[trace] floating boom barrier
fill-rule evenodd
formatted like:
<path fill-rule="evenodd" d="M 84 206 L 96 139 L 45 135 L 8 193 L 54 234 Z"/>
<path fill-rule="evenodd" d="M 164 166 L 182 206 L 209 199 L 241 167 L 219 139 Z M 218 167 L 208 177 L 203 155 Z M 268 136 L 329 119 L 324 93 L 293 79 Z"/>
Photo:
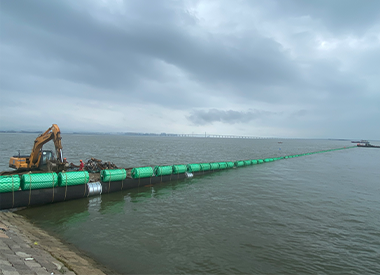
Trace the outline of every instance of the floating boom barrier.
<path fill-rule="evenodd" d="M 191 178 L 195 175 L 201 175 L 227 169 L 236 168 L 267 163 L 279 160 L 292 158 L 352 148 L 357 146 L 345 147 L 318 151 L 285 156 L 255 159 L 220 162 L 181 164 L 150 167 L 138 167 L 127 170 L 125 169 L 105 169 L 100 171 L 100 177 L 98 182 L 89 182 L 89 173 L 86 171 L 51 173 L 41 173 L 17 175 L 10 175 L 0 176 L 0 210 L 5 209 L 38 205 L 75 199 L 133 188 L 147 186 L 154 184 L 178 179 Z"/>

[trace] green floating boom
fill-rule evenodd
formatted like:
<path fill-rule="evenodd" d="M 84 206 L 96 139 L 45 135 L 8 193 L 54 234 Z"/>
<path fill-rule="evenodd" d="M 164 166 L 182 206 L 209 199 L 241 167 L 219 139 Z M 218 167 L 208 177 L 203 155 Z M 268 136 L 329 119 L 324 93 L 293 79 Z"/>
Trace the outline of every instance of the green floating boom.
<path fill-rule="evenodd" d="M 213 170 L 218 170 L 219 168 L 219 163 L 217 162 L 212 162 L 214 163 L 210 163 L 210 169 Z"/>
<path fill-rule="evenodd" d="M 196 172 L 202 171 L 201 170 L 201 165 L 199 164 L 188 164 L 187 167 L 187 172 L 191 173 Z"/>
<path fill-rule="evenodd" d="M 171 166 L 155 166 L 154 170 L 154 174 L 157 176 L 171 175 L 173 172 L 173 167 Z"/>
<path fill-rule="evenodd" d="M 225 162 L 220 162 L 218 163 L 219 165 L 219 169 L 226 169 L 227 167 L 227 163 Z"/>
<path fill-rule="evenodd" d="M 60 172 L 58 175 L 58 185 L 61 186 L 67 186 L 78 185 L 87 184 L 89 181 L 89 173 L 86 171 L 74 171 L 72 172 Z"/>
<path fill-rule="evenodd" d="M 0 193 L 10 192 L 17 191 L 20 187 L 20 177 L 17 175 L 11 175 L 7 176 L 0 176 Z"/>
<path fill-rule="evenodd" d="M 184 173 L 187 171 L 187 166 L 185 165 L 175 165 L 171 166 L 173 167 L 173 174 L 177 174 Z"/>
<path fill-rule="evenodd" d="M 211 167 L 210 163 L 201 163 L 200 166 L 201 166 L 201 170 L 204 171 L 208 171 L 212 168 Z"/>
<path fill-rule="evenodd" d="M 235 164 L 235 167 L 241 167 L 245 165 L 244 161 L 237 161 L 233 164 Z"/>
<path fill-rule="evenodd" d="M 57 187 L 58 185 L 58 175 L 55 173 L 40 173 L 36 174 L 23 174 L 21 178 L 21 182 L 20 185 L 22 190 L 37 189 L 48 188 Z"/>
<path fill-rule="evenodd" d="M 251 160 L 244 160 L 244 164 L 245 166 L 252 165 L 252 164 Z"/>
<path fill-rule="evenodd" d="M 233 168 L 234 166 L 234 162 L 230 161 L 229 162 L 225 162 L 227 163 L 227 167 L 229 168 Z"/>
<path fill-rule="evenodd" d="M 101 175 L 101 179 L 103 182 L 116 181 L 124 180 L 127 176 L 127 173 L 125 169 L 105 169 L 107 170 L 102 170 L 100 174 Z"/>
<path fill-rule="evenodd" d="M 152 177 L 154 174 L 153 168 L 151 167 L 141 167 L 137 168 L 133 168 L 131 171 L 131 174 L 132 178 L 136 179 L 137 178 L 141 178 Z"/>

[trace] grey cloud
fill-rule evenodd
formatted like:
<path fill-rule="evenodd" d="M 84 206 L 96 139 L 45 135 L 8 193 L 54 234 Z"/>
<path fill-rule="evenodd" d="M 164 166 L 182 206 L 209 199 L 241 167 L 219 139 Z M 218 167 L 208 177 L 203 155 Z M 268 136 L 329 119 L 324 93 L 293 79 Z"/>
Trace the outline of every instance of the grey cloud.
<path fill-rule="evenodd" d="M 303 110 L 299 110 L 295 112 L 294 112 L 289 116 L 293 118 L 303 117 L 309 113 L 307 110 L 301 109 Z"/>
<path fill-rule="evenodd" d="M 165 74 L 156 64 L 156 60 L 161 60 L 187 72 L 191 79 L 201 82 L 208 87 L 211 94 L 221 93 L 229 97 L 241 97 L 245 100 L 261 100 L 267 102 L 274 102 L 298 97 L 295 87 L 310 85 L 300 78 L 301 72 L 297 64 L 291 60 L 280 44 L 253 31 L 247 33 L 245 38 L 236 39 L 232 37 L 209 35 L 205 38 L 195 39 L 186 32 L 186 25 L 176 25 L 176 11 L 171 7 L 154 3 L 149 5 L 129 1 L 126 6 L 127 16 L 118 19 L 119 27 L 96 20 L 88 13 L 70 7 L 67 3 L 47 1 L 41 2 L 25 1 L 21 10 L 11 6 L 18 3 L 6 2 L 4 9 L 9 15 L 4 17 L 8 27 L 2 35 L 5 42 L 13 46 L 22 47 L 39 62 L 42 59 L 59 65 L 52 68 L 46 67 L 39 69 L 24 68 L 30 74 L 36 74 L 66 79 L 70 81 L 111 89 L 113 94 L 129 94 L 134 99 L 145 101 L 156 96 L 153 91 L 139 91 L 137 87 L 146 80 L 163 83 L 173 81 L 171 76 Z M 182 106 L 186 103 L 201 106 L 193 96 L 197 94 L 194 90 L 191 97 L 177 88 L 162 89 L 156 103 L 178 105 Z M 223 42 L 228 39 L 235 39 L 233 47 L 225 47 Z M 192 25 L 189 14 L 182 11 L 179 15 Z M 27 28 L 21 26 L 19 21 L 23 21 L 31 27 Z M 30 66 L 34 66 L 34 58 L 28 62 Z M 229 87 L 234 87 L 233 93 L 227 92 Z M 19 69 L 22 59 L 15 69 L 20 73 Z"/>
<path fill-rule="evenodd" d="M 282 85 L 297 80 L 297 69 L 283 51 L 280 44 L 252 32 L 248 38 L 235 41 L 235 48 L 229 48 L 223 45 L 224 40 L 231 38 L 209 35 L 207 39 L 193 37 L 188 34 L 185 26 L 177 26 L 174 14 L 178 13 L 170 7 L 153 2 L 153 6 L 134 3 L 126 7 L 129 14 L 139 14 L 137 18 L 131 15 L 120 19 L 118 27 L 98 21 L 85 12 L 76 10 L 63 2 L 41 1 L 27 1 L 22 4 L 23 8 L 18 9 L 19 3 L 6 2 L 3 8 L 4 22 L 7 26 L 2 33 L 2 41 L 10 46 L 21 47 L 30 55 L 39 60 L 54 61 L 60 65 L 55 68 L 45 68 L 45 73 L 28 70 L 29 74 L 37 73 L 66 79 L 70 81 L 101 87 L 119 90 L 126 86 L 130 86 L 131 93 L 141 81 L 150 80 L 164 82 L 169 78 L 155 64 L 155 60 L 162 60 L 183 70 L 195 81 L 200 81 L 215 89 L 218 85 L 233 85 L 238 82 L 242 85 Z M 191 17 L 182 10 L 181 16 L 191 23 Z M 175 98 L 172 91 L 161 97 Z M 24 24 L 30 26 L 25 29 Z"/>
<path fill-rule="evenodd" d="M 169 112 L 174 109 L 187 113 L 187 122 L 196 126 L 219 122 L 229 126 L 271 118 L 269 123 L 302 129 L 313 124 L 326 128 L 330 132 L 339 131 L 331 117 L 338 118 L 336 124 L 348 125 L 358 117 L 364 117 L 375 124 L 379 117 L 379 74 L 380 44 L 375 32 L 371 38 L 365 33 L 369 30 L 379 28 L 380 16 L 380 1 L 307 1 L 289 0 L 222 2 L 216 3 L 225 6 L 221 25 L 212 30 L 203 27 L 201 19 L 194 13 L 188 12 L 185 2 L 193 4 L 198 1 L 123 1 L 112 13 L 104 8 L 97 8 L 93 1 L 37 1 L 2 1 L 0 11 L 0 89 L 2 102 L 10 102 L 11 94 L 30 102 L 41 101 L 55 93 L 62 97 L 68 96 L 82 102 L 87 99 L 96 100 L 112 106 L 115 101 L 124 104 L 158 105 Z M 335 50 L 320 51 L 317 44 L 319 36 L 325 36 L 333 41 L 352 37 L 359 43 L 354 47 L 339 44 Z M 259 18 L 257 27 L 244 17 L 235 19 L 238 14 L 229 13 L 229 7 L 251 8 Z M 294 110 L 288 112 L 294 121 L 281 121 L 273 110 L 284 110 L 293 105 Z M 260 109 L 263 102 L 270 106 L 266 111 L 243 110 L 250 106 Z M 236 23 L 239 27 L 236 32 L 224 32 L 223 26 L 230 26 Z M 234 110 L 224 111 L 228 106 L 240 106 Z M 285 34 L 287 44 L 277 37 Z M 368 127 L 372 134 L 377 132 L 373 127 Z M 268 22 L 270 26 L 267 32 L 263 30 Z M 189 113 L 193 109 L 206 110 Z M 303 29 L 302 23 L 311 24 Z M 218 109 L 209 109 L 216 105 Z"/>
<path fill-rule="evenodd" d="M 195 110 L 191 112 L 187 119 L 196 125 L 202 125 L 211 124 L 215 122 L 219 122 L 227 124 L 247 123 L 253 120 L 262 118 L 277 114 L 273 112 L 254 110 L 250 110 L 246 112 L 242 111 L 227 110 L 229 111 L 214 109 L 210 109 L 208 110 Z"/>
<path fill-rule="evenodd" d="M 352 33 L 359 35 L 364 33 L 375 24 L 379 24 L 380 12 L 380 2 L 376 0 L 367 0 L 363 1 L 349 0 L 337 0 L 331 1 L 327 0 L 313 1 L 292 0 L 288 1 L 275 1 L 278 8 L 277 12 L 282 16 L 288 15 L 290 14 L 294 16 L 309 16 L 323 24 L 329 31 L 343 35 L 346 35 Z"/>

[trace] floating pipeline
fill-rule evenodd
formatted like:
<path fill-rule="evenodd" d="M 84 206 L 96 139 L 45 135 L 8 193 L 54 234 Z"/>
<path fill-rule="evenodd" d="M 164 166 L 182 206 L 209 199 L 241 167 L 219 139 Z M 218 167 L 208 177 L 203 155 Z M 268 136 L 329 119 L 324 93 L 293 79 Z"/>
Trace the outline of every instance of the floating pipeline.
<path fill-rule="evenodd" d="M 40 205 L 64 201 L 102 194 L 110 193 L 133 188 L 142 187 L 169 181 L 183 179 L 190 177 L 203 175 L 226 169 L 237 168 L 266 163 L 268 163 L 279 160 L 351 148 L 357 147 L 356 146 L 346 147 L 278 157 L 272 157 L 260 159 L 205 163 L 179 164 L 170 166 L 138 167 L 131 169 L 123 169 L 101 170 L 99 177 L 99 181 L 89 182 L 88 172 L 84 171 L 74 172 L 48 173 L 30 174 L 25 174 L 20 177 L 18 175 L 8 176 L 0 176 L 0 210 L 6 209 Z"/>

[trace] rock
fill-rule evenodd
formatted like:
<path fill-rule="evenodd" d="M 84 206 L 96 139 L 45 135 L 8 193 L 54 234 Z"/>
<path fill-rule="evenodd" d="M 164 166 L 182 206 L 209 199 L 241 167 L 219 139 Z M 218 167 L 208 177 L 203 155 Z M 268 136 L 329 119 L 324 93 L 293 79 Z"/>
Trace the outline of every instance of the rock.
<path fill-rule="evenodd" d="M 61 264 L 55 262 L 51 262 L 57 267 L 57 270 L 61 270 L 62 266 Z"/>
<path fill-rule="evenodd" d="M 31 255 L 23 252 L 16 252 L 15 254 L 20 257 L 24 258 L 28 258 L 32 256 Z"/>

